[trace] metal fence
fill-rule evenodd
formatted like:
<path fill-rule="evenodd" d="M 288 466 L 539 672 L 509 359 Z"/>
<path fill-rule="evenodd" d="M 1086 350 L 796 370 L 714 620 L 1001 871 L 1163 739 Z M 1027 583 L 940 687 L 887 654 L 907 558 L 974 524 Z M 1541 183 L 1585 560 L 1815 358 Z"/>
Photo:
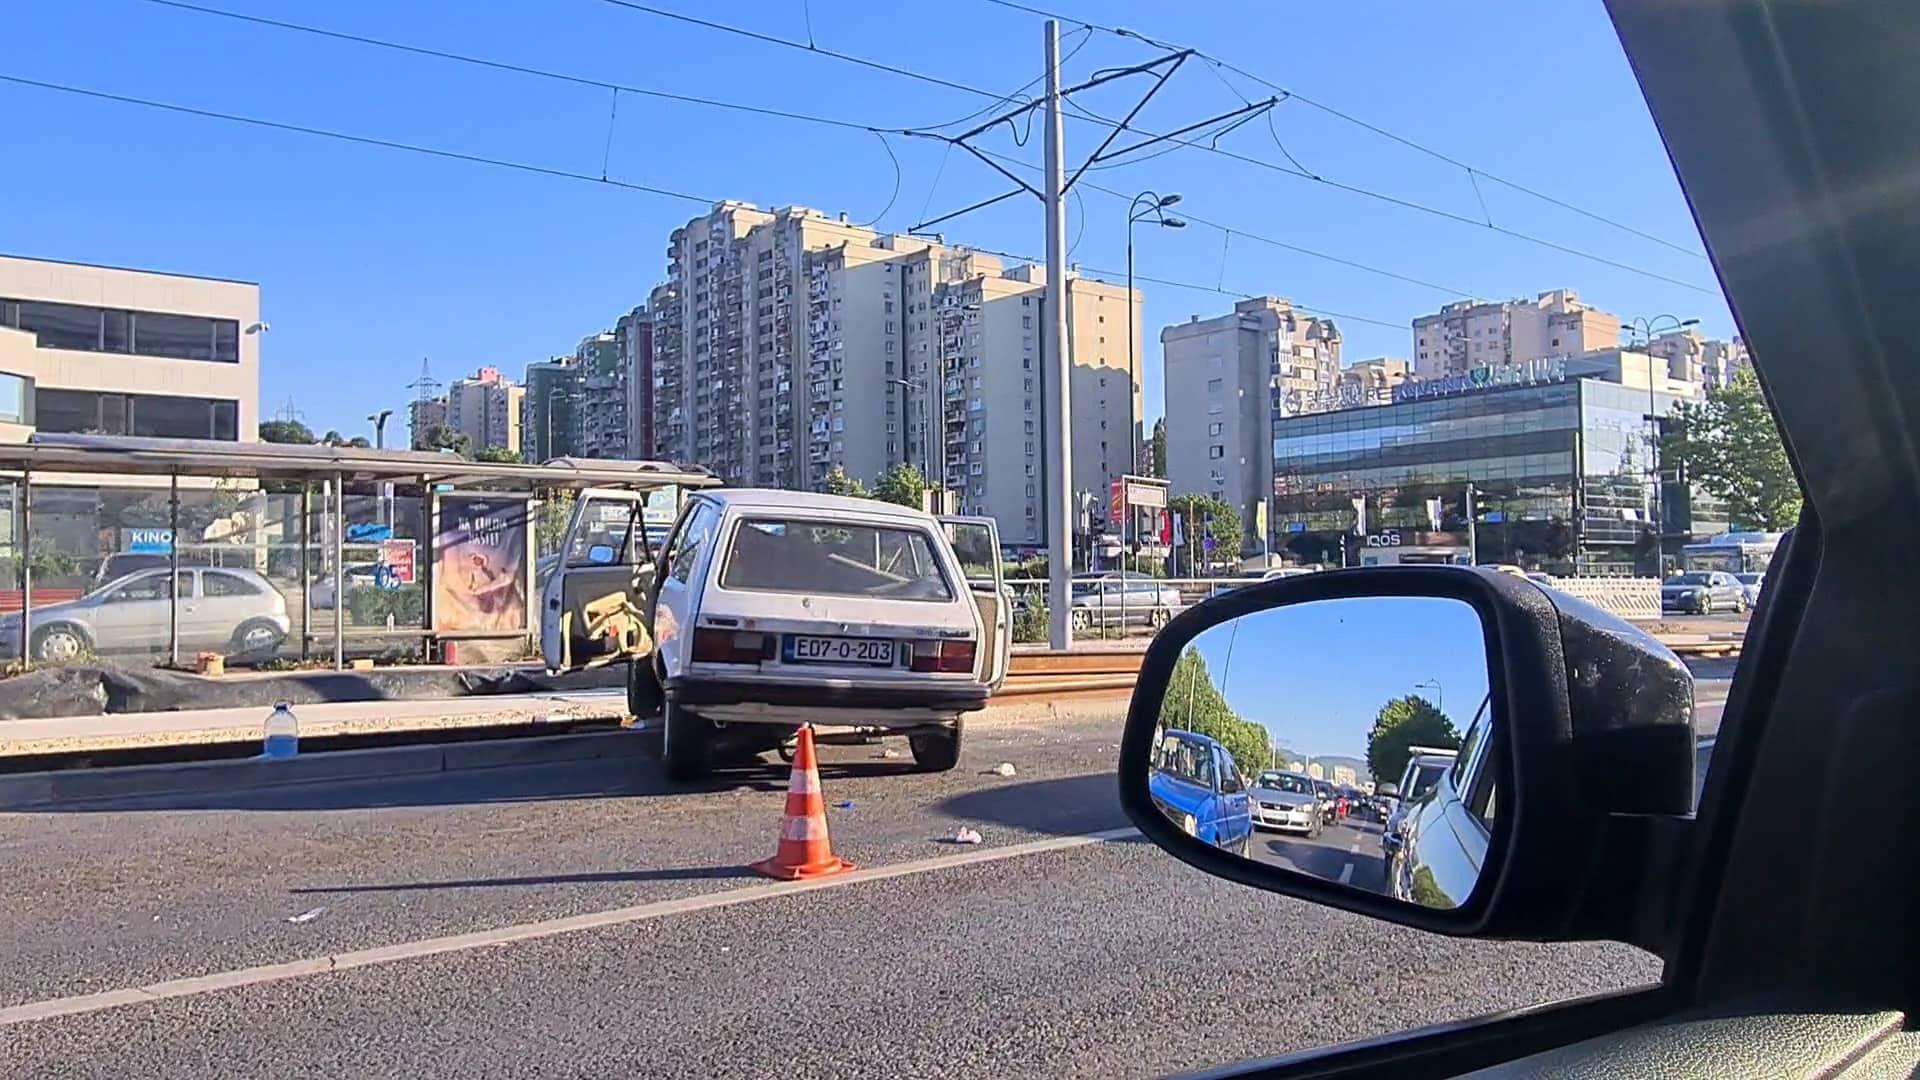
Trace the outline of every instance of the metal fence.
<path fill-rule="evenodd" d="M 1070 609 L 1075 632 L 1098 633 L 1105 638 L 1152 634 L 1173 615 L 1215 595 L 1260 583 L 1260 578 L 1167 578 L 1128 577 L 1123 589 L 1118 579 L 1108 578 L 1096 583 L 1087 578 L 1076 581 Z M 1661 616 L 1659 582 L 1652 578 L 1579 577 L 1551 579 L 1550 587 L 1589 602 L 1619 616 L 1631 619 L 1657 619 Z M 1006 581 L 1018 613 L 1047 603 L 1047 580 L 1013 578 Z"/>

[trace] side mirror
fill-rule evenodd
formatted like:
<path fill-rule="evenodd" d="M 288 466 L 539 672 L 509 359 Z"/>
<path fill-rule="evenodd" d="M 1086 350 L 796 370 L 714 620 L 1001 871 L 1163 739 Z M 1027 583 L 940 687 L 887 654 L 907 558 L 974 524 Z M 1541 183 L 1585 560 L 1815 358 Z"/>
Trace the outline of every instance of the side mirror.
<path fill-rule="evenodd" d="M 612 564 L 617 556 L 617 552 L 611 545 L 597 544 L 589 547 L 587 553 L 588 562 L 597 565 L 605 565 Z"/>
<path fill-rule="evenodd" d="M 1149 646 L 1136 684 L 1118 763 L 1122 806 L 1147 837 L 1186 863 L 1239 882 L 1445 934 L 1544 940 L 1615 939 L 1657 948 L 1656 928 L 1637 916 L 1644 876 L 1662 863 L 1675 833 L 1647 823 L 1691 814 L 1695 757 L 1691 673 L 1650 635 L 1598 608 L 1518 576 L 1464 567 L 1416 566 L 1336 571 L 1271 580 L 1199 603 L 1172 621 Z M 1220 797 L 1208 770 L 1222 749 L 1251 780 L 1244 798 Z M 1385 821 L 1325 795 L 1370 783 L 1393 803 Z"/>

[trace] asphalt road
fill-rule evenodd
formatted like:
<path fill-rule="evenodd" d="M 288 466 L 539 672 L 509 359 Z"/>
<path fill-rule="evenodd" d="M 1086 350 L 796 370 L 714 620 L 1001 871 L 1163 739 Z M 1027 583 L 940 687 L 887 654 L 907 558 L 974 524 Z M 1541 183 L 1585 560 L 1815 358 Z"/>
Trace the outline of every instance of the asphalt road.
<path fill-rule="evenodd" d="M 1383 829 L 1380 822 L 1349 817 L 1323 827 L 1317 834 L 1309 835 L 1258 828 L 1252 837 L 1251 852 L 1256 861 L 1299 871 L 1324 880 L 1335 881 L 1368 891 L 1384 894 L 1387 890 L 1381 839 Z"/>
<path fill-rule="evenodd" d="M 786 769 L 770 762 L 692 789 L 667 783 L 650 759 L 451 774 L 425 782 L 332 784 L 202 799 L 0 817 L 0 1049 L 6 1077 L 545 1076 L 1140 1076 L 1215 1065 L 1657 980 L 1658 961 L 1626 946 L 1478 943 L 1418 933 L 1209 878 L 1126 833 L 1111 777 L 1119 732 L 1118 707 L 1062 719 L 975 726 L 958 770 L 922 776 L 880 744 L 824 747 L 822 775 L 835 849 L 863 869 L 822 890 L 774 888 L 742 867 L 772 851 L 780 820 Z M 1265 858 L 1337 859 L 1365 828 L 1327 829 L 1316 852 L 1268 848 Z M 949 842 L 962 824 L 984 835 L 978 847 Z M 18 1007 L 38 1005 L 72 1014 L 27 1020 Z M 146 985 L 124 1003 L 90 996 Z M 1285 1022 L 1275 1021 L 1274 994 L 1288 998 Z"/>

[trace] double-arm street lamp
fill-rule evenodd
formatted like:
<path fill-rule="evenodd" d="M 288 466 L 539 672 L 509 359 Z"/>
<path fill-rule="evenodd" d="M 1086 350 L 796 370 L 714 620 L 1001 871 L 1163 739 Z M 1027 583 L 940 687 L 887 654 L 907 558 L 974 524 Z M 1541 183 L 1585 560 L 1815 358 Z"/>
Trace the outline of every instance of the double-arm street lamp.
<path fill-rule="evenodd" d="M 1648 463 L 1651 521 L 1655 543 L 1656 577 L 1664 577 L 1664 547 L 1665 527 L 1662 511 L 1661 484 L 1658 463 L 1659 441 L 1659 426 L 1655 392 L 1653 359 L 1650 349 L 1655 331 L 1683 329 L 1698 325 L 1699 318 L 1683 319 L 1671 314 L 1662 314 L 1650 318 L 1638 316 L 1621 325 L 1628 333 L 1628 345 L 1633 345 L 1636 327 L 1647 356 L 1648 436 L 1649 440 Z"/>
<path fill-rule="evenodd" d="M 1127 294 L 1128 301 L 1126 334 L 1127 338 L 1129 379 L 1127 405 L 1128 460 L 1122 476 L 1139 472 L 1137 421 L 1135 413 L 1135 399 L 1139 381 L 1136 369 L 1136 330 L 1134 278 L 1134 225 L 1147 219 L 1164 228 L 1185 228 L 1185 221 L 1164 212 L 1182 199 L 1179 193 L 1170 193 L 1163 196 L 1151 191 L 1143 191 L 1131 201 L 1128 218 L 1126 252 Z M 1132 510 L 1123 500 L 1128 520 L 1122 523 L 1122 555 L 1130 554 L 1132 538 Z"/>

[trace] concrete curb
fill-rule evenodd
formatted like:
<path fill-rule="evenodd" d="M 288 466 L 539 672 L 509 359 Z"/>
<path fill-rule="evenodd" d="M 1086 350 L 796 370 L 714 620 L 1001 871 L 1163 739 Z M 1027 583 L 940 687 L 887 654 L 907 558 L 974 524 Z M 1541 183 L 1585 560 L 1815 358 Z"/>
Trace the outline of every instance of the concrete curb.
<path fill-rule="evenodd" d="M 265 761 L 256 758 L 114 767 L 0 775 L 0 812 L 42 809 L 71 804 L 218 792 L 223 793 L 292 785 L 349 780 L 371 780 L 447 772 L 639 756 L 643 741 L 635 731 L 621 730 L 468 742 L 311 753 L 286 761 Z"/>

